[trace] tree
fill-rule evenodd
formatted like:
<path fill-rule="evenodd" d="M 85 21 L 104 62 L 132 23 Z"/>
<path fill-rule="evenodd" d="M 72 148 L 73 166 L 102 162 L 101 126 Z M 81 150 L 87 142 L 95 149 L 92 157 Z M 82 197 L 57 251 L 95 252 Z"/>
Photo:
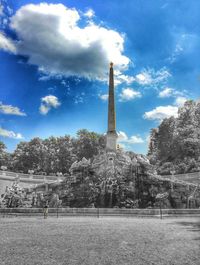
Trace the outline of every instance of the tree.
<path fill-rule="evenodd" d="M 59 172 L 66 173 L 68 172 L 71 165 L 76 159 L 77 158 L 75 154 L 74 153 L 74 139 L 67 135 L 63 137 L 51 137 L 47 139 L 44 140 L 44 144 L 46 151 L 45 158 L 44 156 L 45 162 L 44 171 L 50 173 L 55 173 Z"/>
<path fill-rule="evenodd" d="M 3 166 L 8 166 L 9 164 L 10 158 L 10 154 L 6 152 L 6 145 L 2 142 L 0 140 L 0 167 Z"/>
<path fill-rule="evenodd" d="M 77 135 L 78 137 L 75 142 L 75 152 L 79 160 L 83 158 L 84 157 L 88 159 L 98 154 L 100 150 L 105 149 L 105 143 L 106 143 L 104 135 L 98 134 L 94 132 L 89 132 L 88 130 L 84 129 L 77 131 Z"/>
<path fill-rule="evenodd" d="M 200 102 L 195 102 L 190 100 L 185 103 L 183 107 L 179 108 L 178 114 L 178 118 L 171 117 L 168 119 L 163 120 L 158 128 L 152 130 L 150 138 L 149 152 L 148 153 L 150 160 L 154 162 L 157 166 L 159 172 L 164 174 L 170 170 L 169 164 L 173 168 L 179 173 L 199 171 L 200 163 Z"/>
<path fill-rule="evenodd" d="M 91 132 L 84 129 L 77 132 L 77 138 L 73 138 L 67 135 L 63 137 L 54 137 L 52 136 L 44 140 L 37 137 L 28 142 L 20 142 L 14 152 L 11 156 L 10 163 L 10 169 L 17 172 L 21 172 L 28 173 L 29 170 L 34 170 L 34 173 L 39 174 L 45 172 L 48 174 L 56 174 L 57 172 L 65 174 L 65 173 L 69 173 L 69 169 L 74 161 L 82 159 L 83 157 L 90 158 L 97 154 L 103 148 L 105 148 L 105 136 L 92 132 Z M 4 153 L 2 144 L 2 148 L 0 150 L 0 155 Z"/>
<path fill-rule="evenodd" d="M 45 149 L 43 143 L 43 141 L 39 138 L 35 138 L 28 142 L 20 142 L 17 146 L 17 147 L 13 154 L 13 170 L 17 171 L 21 171 L 27 174 L 29 169 L 36 171 L 34 172 L 41 171 L 43 166 L 45 154 Z"/>

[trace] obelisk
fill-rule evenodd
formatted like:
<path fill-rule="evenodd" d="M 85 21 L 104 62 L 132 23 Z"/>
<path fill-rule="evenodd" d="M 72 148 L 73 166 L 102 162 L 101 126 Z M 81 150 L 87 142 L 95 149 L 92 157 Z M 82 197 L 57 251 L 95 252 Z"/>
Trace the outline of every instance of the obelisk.
<path fill-rule="evenodd" d="M 106 137 L 106 150 L 111 151 L 116 151 L 117 140 L 116 123 L 115 104 L 114 84 L 114 78 L 113 63 L 110 63 L 109 82 L 109 89 L 108 108 L 108 129 Z"/>

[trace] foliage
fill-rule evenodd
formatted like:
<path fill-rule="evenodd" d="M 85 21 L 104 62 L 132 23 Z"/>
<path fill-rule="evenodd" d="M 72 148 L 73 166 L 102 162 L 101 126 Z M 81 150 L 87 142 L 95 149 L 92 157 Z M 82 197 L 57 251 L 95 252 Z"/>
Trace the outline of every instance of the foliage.
<path fill-rule="evenodd" d="M 2 208 L 6 207 L 7 208 L 26 207 L 27 205 L 27 201 L 26 194 L 25 190 L 18 185 L 17 182 L 14 182 L 11 187 L 6 187 L 5 193 L 2 196 L 0 203 L 0 209 L 2 206 Z M 29 205 L 28 205 L 29 207 L 31 206 Z"/>
<path fill-rule="evenodd" d="M 6 166 L 6 167 L 8 166 L 8 162 L 10 158 L 10 154 L 6 152 L 6 147 L 4 143 L 0 141 L 0 167 L 2 166 Z"/>
<path fill-rule="evenodd" d="M 75 142 L 75 151 L 79 161 L 81 159 L 84 157 L 87 159 L 93 157 L 93 156 L 98 154 L 100 150 L 105 148 L 105 136 L 98 134 L 94 132 L 90 132 L 84 129 L 83 130 L 79 130 L 77 133 L 77 139 Z"/>
<path fill-rule="evenodd" d="M 20 142 L 17 146 L 15 150 L 12 154 L 7 153 L 4 144 L 0 141 L 0 166 L 7 166 L 11 171 L 19 172 L 28 173 L 29 170 L 34 170 L 34 173 L 41 174 L 55 174 L 59 172 L 64 174 L 68 172 L 71 165 L 75 160 L 79 160 L 83 158 L 83 157 L 90 158 L 97 154 L 101 149 L 105 147 L 105 136 L 92 132 L 83 129 L 78 131 L 76 139 L 67 135 L 63 137 L 50 137 L 47 139 L 43 140 L 37 137 L 28 142 Z"/>
<path fill-rule="evenodd" d="M 159 174 L 170 174 L 171 170 L 175 169 L 176 173 L 184 173 L 198 171 L 200 170 L 200 106 L 200 102 L 195 102 L 190 100 L 185 103 L 183 107 L 179 108 L 178 115 L 177 119 L 173 117 L 166 119 L 164 119 L 158 128 L 151 131 L 149 149 L 148 155 L 151 162 L 157 167 Z"/>

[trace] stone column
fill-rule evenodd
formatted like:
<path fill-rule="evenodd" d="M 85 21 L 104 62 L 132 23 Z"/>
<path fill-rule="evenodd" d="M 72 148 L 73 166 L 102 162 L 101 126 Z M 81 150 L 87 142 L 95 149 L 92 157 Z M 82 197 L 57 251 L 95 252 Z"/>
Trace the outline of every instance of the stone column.
<path fill-rule="evenodd" d="M 116 151 L 117 134 L 116 131 L 116 121 L 115 104 L 114 85 L 114 78 L 113 63 L 110 63 L 109 82 L 109 89 L 108 108 L 108 126 L 107 137 L 106 149 L 112 151 Z"/>

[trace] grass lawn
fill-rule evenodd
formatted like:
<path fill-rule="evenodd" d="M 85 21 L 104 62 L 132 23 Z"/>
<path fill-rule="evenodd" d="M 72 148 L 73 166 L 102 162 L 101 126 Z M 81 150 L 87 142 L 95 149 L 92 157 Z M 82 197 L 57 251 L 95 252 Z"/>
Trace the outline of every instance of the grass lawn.
<path fill-rule="evenodd" d="M 148 265 L 153 264 L 157 265 L 161 264 L 200 265 L 200 220 L 193 218 L 160 219 L 124 218 L 102 218 L 98 219 L 94 217 L 61 217 L 59 218 L 51 217 L 45 220 L 39 217 L 19 217 L 17 218 L 0 218 L 0 265 L 69 265 L 96 265 L 100 264 L 105 265 Z"/>

